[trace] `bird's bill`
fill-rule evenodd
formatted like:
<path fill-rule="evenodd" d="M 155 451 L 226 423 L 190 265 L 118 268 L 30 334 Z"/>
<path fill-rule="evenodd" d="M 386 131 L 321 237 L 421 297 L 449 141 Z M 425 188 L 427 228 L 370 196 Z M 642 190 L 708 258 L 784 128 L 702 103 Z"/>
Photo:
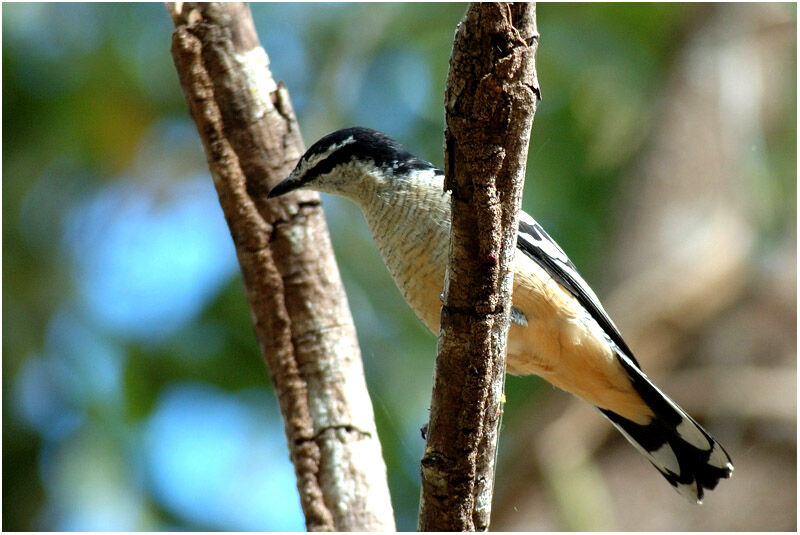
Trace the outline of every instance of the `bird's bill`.
<path fill-rule="evenodd" d="M 280 196 L 295 190 L 302 186 L 302 183 L 291 175 L 285 179 L 275 186 L 268 194 L 268 198 L 272 198 Z"/>

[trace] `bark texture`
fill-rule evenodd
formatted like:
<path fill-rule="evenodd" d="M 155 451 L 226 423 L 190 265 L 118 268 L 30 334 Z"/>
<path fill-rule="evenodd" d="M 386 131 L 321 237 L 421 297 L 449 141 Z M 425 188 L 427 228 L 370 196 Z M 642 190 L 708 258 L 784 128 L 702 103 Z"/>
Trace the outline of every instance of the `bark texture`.
<path fill-rule="evenodd" d="M 240 3 L 177 3 L 166 5 L 176 27 L 172 40 L 172 53 L 184 94 L 199 132 L 223 210 L 234 241 L 258 340 L 278 396 L 291 458 L 294 464 L 301 501 L 308 530 L 367 531 L 394 530 L 394 522 L 381 452 L 352 319 L 335 262 L 319 198 L 315 192 L 298 192 L 267 201 L 266 192 L 289 173 L 305 150 L 286 88 L 272 80 L 267 54 L 260 46 L 248 5 Z"/>
<path fill-rule="evenodd" d="M 539 93 L 534 61 L 538 38 L 535 20 L 535 4 L 484 3 L 471 5 L 456 32 L 445 96 L 446 119 L 445 146 L 445 188 L 452 191 L 452 223 L 449 264 L 445 284 L 438 352 L 426 451 L 421 463 L 422 485 L 419 526 L 422 531 L 485 531 L 489 527 L 498 425 L 502 411 L 502 396 L 505 373 L 505 354 L 513 280 L 512 266 L 530 134 Z"/>

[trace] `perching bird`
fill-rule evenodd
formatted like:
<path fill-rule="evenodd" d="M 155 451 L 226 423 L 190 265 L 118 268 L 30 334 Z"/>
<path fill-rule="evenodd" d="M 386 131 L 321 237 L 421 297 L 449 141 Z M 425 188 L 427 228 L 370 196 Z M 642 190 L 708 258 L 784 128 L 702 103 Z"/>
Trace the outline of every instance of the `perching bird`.
<path fill-rule="evenodd" d="M 507 348 L 507 372 L 519 375 L 536 374 L 556 386 L 594 404 L 682 495 L 693 502 L 702 503 L 704 489 L 714 489 L 720 479 L 730 477 L 734 468 L 727 453 L 710 435 L 648 379 L 595 294 L 562 250 L 532 217 L 520 210 L 518 241 L 513 265 L 514 275 L 513 302 Z M 302 188 L 337 194 L 353 200 L 362 211 L 385 264 L 409 305 L 434 334 L 438 333 L 442 293 L 447 261 L 451 207 L 449 193 L 443 190 L 443 171 L 411 154 L 385 134 L 359 126 L 337 131 L 311 145 L 290 175 L 270 191 L 269 198 Z"/>

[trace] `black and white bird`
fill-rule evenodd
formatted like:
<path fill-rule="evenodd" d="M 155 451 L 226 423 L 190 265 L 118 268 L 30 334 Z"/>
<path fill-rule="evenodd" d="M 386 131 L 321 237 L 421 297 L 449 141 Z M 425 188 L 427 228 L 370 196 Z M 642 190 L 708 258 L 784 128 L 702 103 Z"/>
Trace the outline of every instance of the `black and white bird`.
<path fill-rule="evenodd" d="M 705 489 L 714 489 L 720 479 L 730 477 L 734 468 L 727 453 L 701 426 L 651 382 L 643 372 L 614 323 L 565 253 L 532 217 L 520 211 L 517 248 L 513 264 L 514 278 L 512 318 L 507 347 L 507 372 L 520 375 L 534 374 L 592 404 L 649 460 L 678 492 L 694 503 L 702 503 Z M 271 198 L 302 188 L 341 195 L 354 201 L 360 207 L 384 262 L 409 305 L 434 334 L 439 332 L 441 300 L 447 259 L 451 208 L 449 193 L 443 190 L 443 171 L 406 151 L 402 146 L 378 131 L 360 127 L 337 130 L 311 145 L 291 174 L 268 194 Z"/>

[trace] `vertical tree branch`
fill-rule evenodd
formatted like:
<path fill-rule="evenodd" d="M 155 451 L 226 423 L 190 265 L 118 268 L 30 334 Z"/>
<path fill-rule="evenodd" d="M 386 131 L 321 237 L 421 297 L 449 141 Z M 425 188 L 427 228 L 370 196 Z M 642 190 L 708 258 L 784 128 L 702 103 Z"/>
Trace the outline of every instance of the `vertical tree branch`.
<path fill-rule="evenodd" d="M 445 187 L 452 191 L 452 221 L 450 249 L 426 452 L 422 460 L 422 492 L 419 526 L 422 531 L 484 531 L 489 526 L 497 435 L 505 370 L 505 348 L 509 325 L 513 274 L 510 269 L 514 254 L 529 139 L 539 91 L 533 62 L 538 38 L 535 21 L 535 4 L 471 4 L 456 33 L 446 88 Z"/>
<path fill-rule="evenodd" d="M 273 380 L 283 417 L 291 459 L 294 464 L 301 501 L 308 530 L 394 530 L 394 523 L 383 462 L 352 319 L 335 262 L 318 194 L 302 191 L 267 201 L 266 192 L 290 172 L 304 148 L 287 90 L 272 79 L 265 51 L 260 47 L 248 6 L 241 3 L 177 3 L 166 5 L 174 23 L 172 54 L 186 99 L 204 145 L 217 192 L 234 241 L 258 341 Z"/>

